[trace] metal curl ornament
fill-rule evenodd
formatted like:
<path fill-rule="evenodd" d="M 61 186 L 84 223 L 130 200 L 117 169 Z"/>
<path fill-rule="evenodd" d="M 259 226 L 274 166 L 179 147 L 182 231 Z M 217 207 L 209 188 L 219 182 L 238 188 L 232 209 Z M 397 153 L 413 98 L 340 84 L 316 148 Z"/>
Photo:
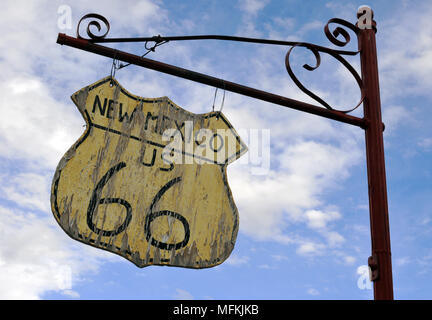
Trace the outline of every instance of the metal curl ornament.
<path fill-rule="evenodd" d="M 79 22 L 77 28 L 77 38 L 84 39 L 94 43 L 105 42 L 145 42 L 145 47 L 147 51 L 142 57 L 148 53 L 154 51 L 156 47 L 170 41 L 213 39 L 256 43 L 291 46 L 286 55 L 285 60 L 285 65 L 288 73 L 299 89 L 328 109 L 344 113 L 348 113 L 358 108 L 363 101 L 365 97 L 362 80 L 355 69 L 342 56 L 356 56 L 360 51 L 339 50 L 303 42 L 297 42 L 261 39 L 215 35 L 185 36 L 163 37 L 159 36 L 153 37 L 125 38 L 105 38 L 110 29 L 110 25 L 107 19 L 101 15 L 93 13 L 89 13 L 82 17 Z M 324 52 L 339 61 L 352 75 L 355 79 L 361 91 L 361 98 L 355 107 L 348 110 L 339 110 L 332 108 L 329 104 L 306 88 L 297 78 L 291 68 L 289 59 L 291 52 L 296 47 L 304 47 L 312 52 L 316 60 L 316 65 L 312 66 L 305 64 L 302 66 L 309 71 L 314 71 L 321 65 L 321 58 L 320 53 Z M 360 29 L 351 23 L 339 18 L 331 18 L 324 27 L 324 32 L 328 40 L 333 44 L 339 47 L 345 47 L 351 40 L 349 33 L 345 28 L 349 29 L 358 35 Z M 89 38 L 84 38 L 79 33 L 81 21 L 90 18 L 97 19 L 89 22 L 86 30 Z M 101 35 L 94 34 L 90 29 L 92 25 L 100 32 L 102 28 L 100 21 L 106 25 L 106 31 Z M 329 25 L 333 23 L 341 25 L 330 31 Z M 148 42 L 155 42 L 154 46 L 150 47 Z M 117 69 L 127 66 L 122 64 Z"/>
<path fill-rule="evenodd" d="M 330 23 L 334 23 L 339 24 L 351 30 L 357 35 L 359 31 L 359 28 L 351 23 L 342 19 L 338 18 L 331 18 L 327 23 L 324 28 L 324 32 L 328 40 L 334 44 L 335 45 L 340 47 L 344 47 L 346 45 L 350 42 L 350 36 L 348 32 L 344 29 L 341 27 L 337 27 L 331 32 L 329 28 Z M 337 39 L 340 35 L 344 38 L 344 42 Z"/>
<path fill-rule="evenodd" d="M 359 53 L 359 51 L 350 51 L 336 50 L 315 45 L 307 43 L 297 43 L 290 48 L 287 53 L 285 59 L 285 63 L 286 69 L 291 78 L 300 90 L 319 103 L 329 110 L 333 110 L 345 113 L 351 112 L 358 108 L 363 101 L 365 96 L 363 90 L 363 84 L 361 78 L 357 72 L 342 55 L 355 55 Z M 298 80 L 293 71 L 290 64 L 290 54 L 295 47 L 304 47 L 312 52 L 316 61 L 315 67 L 304 63 L 303 68 L 309 71 L 315 71 L 321 64 L 321 57 L 320 52 L 323 52 L 331 56 L 340 62 L 352 75 L 355 79 L 361 91 L 361 96 L 360 100 L 356 105 L 356 106 L 348 110 L 338 110 L 333 108 L 324 100 L 309 90 Z M 324 28 L 324 31 L 329 41 L 338 46 L 342 47 L 346 45 L 350 42 L 350 38 L 349 34 L 345 29 L 338 27 L 331 33 L 328 25 L 331 23 L 337 23 L 349 28 L 357 34 L 358 32 L 358 28 L 350 23 L 341 19 L 335 18 L 329 21 Z M 338 40 L 337 37 L 341 34 L 345 41 Z"/>
<path fill-rule="evenodd" d="M 110 29 L 110 25 L 107 19 L 101 15 L 93 13 L 92 13 L 84 15 L 80 20 L 79 20 L 77 28 L 77 38 L 88 40 L 99 40 L 105 38 L 108 33 Z M 100 32 L 102 28 L 102 27 L 99 21 L 95 20 L 91 20 L 88 24 L 86 30 L 86 32 L 89 37 L 90 38 L 85 38 L 80 35 L 80 26 L 82 21 L 86 19 L 91 19 L 89 18 L 97 19 L 103 22 L 106 28 L 106 32 L 101 35 L 97 35 L 93 33 L 90 29 L 91 25 L 97 28 L 98 32 Z"/>

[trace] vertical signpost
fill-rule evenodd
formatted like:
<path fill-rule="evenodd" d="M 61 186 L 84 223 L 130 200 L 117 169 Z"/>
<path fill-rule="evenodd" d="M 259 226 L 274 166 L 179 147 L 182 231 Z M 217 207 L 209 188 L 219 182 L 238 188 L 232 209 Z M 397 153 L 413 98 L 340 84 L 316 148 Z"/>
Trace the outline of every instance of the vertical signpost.
<path fill-rule="evenodd" d="M 377 56 L 375 32 L 376 34 L 376 26 L 373 20 L 373 13 L 371 10 L 369 20 L 372 26 L 367 26 L 359 30 L 358 39 L 358 45 L 360 53 L 361 70 L 364 94 L 364 118 L 368 121 L 365 131 L 365 138 L 368 182 L 372 255 L 369 259 L 369 266 L 371 270 L 371 278 L 374 282 L 374 297 L 379 300 L 384 299 L 393 299 L 392 271 L 388 209 L 385 164 L 383 136 L 384 126 L 382 122 Z M 360 20 L 362 13 L 358 12 L 358 17 Z"/>
<path fill-rule="evenodd" d="M 62 34 L 58 35 L 57 43 L 73 47 L 110 58 L 208 85 L 276 104 L 356 126 L 365 130 L 366 153 L 369 197 L 372 254 L 368 260 L 371 279 L 374 283 L 374 299 L 379 300 L 393 300 L 393 287 L 387 195 L 383 136 L 384 126 L 382 122 L 379 87 L 376 41 L 375 34 L 377 29 L 372 10 L 365 6 L 360 8 L 357 13 L 358 23 L 354 25 L 344 20 L 336 18 L 330 19 L 324 29 L 327 38 L 336 46 L 343 47 L 350 42 L 350 35 L 343 27 L 350 29 L 357 35 L 358 45 L 358 51 L 337 50 L 308 43 L 249 38 L 216 35 L 128 38 L 106 38 L 109 28 L 108 20 L 98 14 L 90 14 L 83 17 L 78 25 L 76 38 Z M 104 42 L 154 42 L 155 46 L 149 49 L 153 51 L 157 46 L 171 41 L 192 40 L 205 40 L 207 39 L 244 42 L 287 46 L 291 47 L 288 51 L 285 62 L 288 73 L 297 86 L 312 98 L 321 104 L 324 108 L 217 78 L 160 62 L 97 44 Z M 339 61 L 354 77 L 361 91 L 361 99 L 357 106 L 347 111 L 336 110 L 316 95 L 306 89 L 294 74 L 291 68 L 289 59 L 290 53 L 296 47 L 303 47 L 312 52 L 316 60 L 316 65 L 312 66 L 305 64 L 304 68 L 310 72 L 320 67 L 321 60 L 320 53 L 325 53 Z M 94 27 L 100 32 L 102 28 L 101 24 L 95 20 L 91 21 L 87 27 L 87 34 L 89 38 L 85 39 L 79 35 L 79 24 L 86 18 L 98 19 L 104 23 L 107 29 L 103 35 L 94 35 L 90 29 L 90 25 Z M 360 53 L 361 75 L 347 62 L 343 56 L 354 56 Z M 347 114 L 358 107 L 362 102 L 364 109 L 363 119 Z M 341 24 L 331 33 L 329 27 L 330 23 Z"/>

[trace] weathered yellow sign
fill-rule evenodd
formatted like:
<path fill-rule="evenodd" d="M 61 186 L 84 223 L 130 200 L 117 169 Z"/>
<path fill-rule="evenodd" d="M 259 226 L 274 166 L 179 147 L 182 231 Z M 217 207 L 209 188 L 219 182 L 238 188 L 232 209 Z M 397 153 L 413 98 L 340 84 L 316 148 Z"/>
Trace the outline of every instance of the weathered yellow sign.
<path fill-rule="evenodd" d="M 52 182 L 51 205 L 55 218 L 66 233 L 74 239 L 121 255 L 140 267 L 151 265 L 165 265 L 198 268 L 215 266 L 227 259 L 234 247 L 239 225 L 238 213 L 227 181 L 226 168 L 228 164 L 241 156 L 247 149 L 223 114 L 218 112 L 196 114 L 183 110 L 166 97 L 149 99 L 136 96 L 125 90 L 115 79 L 107 77 L 74 93 L 72 99 L 86 121 L 86 130 L 76 143 L 68 150 L 58 165 Z"/>

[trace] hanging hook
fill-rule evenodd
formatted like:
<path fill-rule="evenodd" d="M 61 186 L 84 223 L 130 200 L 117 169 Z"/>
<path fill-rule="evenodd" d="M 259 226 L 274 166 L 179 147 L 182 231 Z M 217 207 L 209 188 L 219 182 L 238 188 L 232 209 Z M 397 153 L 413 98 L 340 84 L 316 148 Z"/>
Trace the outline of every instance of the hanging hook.
<path fill-rule="evenodd" d="M 144 57 L 151 52 L 155 52 L 155 49 L 159 46 L 169 42 L 169 40 L 162 40 L 162 37 L 159 35 L 152 38 L 155 39 L 150 41 L 155 41 L 155 43 L 151 48 L 148 44 L 150 40 L 145 42 L 144 46 L 147 51 L 140 57 Z M 127 63 L 127 64 L 120 63 L 117 69 L 121 69 L 130 65 L 131 65 L 131 63 Z"/>
<path fill-rule="evenodd" d="M 110 76 L 110 86 L 113 86 L 114 83 L 113 80 L 115 77 L 116 70 L 120 68 L 119 65 L 120 61 L 116 59 L 116 53 L 118 52 L 115 52 L 114 55 L 111 67 Z"/>
<path fill-rule="evenodd" d="M 220 110 L 216 112 L 218 113 L 216 117 L 218 120 L 224 105 L 226 89 L 225 88 L 225 83 L 223 80 L 223 95 Z M 212 112 L 216 111 L 215 110 L 215 103 L 218 89 L 216 86 L 215 92 L 213 104 L 212 108 Z"/>
<path fill-rule="evenodd" d="M 212 107 L 212 112 L 214 112 L 215 104 L 217 93 L 218 88 L 216 86 L 215 90 L 214 99 Z"/>

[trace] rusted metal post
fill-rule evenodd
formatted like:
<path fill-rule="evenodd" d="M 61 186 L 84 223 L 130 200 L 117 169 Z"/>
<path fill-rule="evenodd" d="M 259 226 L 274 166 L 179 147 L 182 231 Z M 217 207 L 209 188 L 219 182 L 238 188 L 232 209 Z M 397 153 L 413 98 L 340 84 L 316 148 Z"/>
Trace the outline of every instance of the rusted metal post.
<path fill-rule="evenodd" d="M 372 28 L 368 28 L 360 29 L 358 35 L 358 43 L 360 52 L 361 70 L 363 85 L 363 89 L 365 94 L 364 105 L 364 116 L 367 121 L 368 125 L 365 130 L 366 153 L 367 165 L 371 233 L 372 247 L 372 255 L 369 259 L 368 263 L 371 269 L 371 277 L 374 283 L 374 296 L 375 300 L 393 300 L 393 287 L 388 208 L 384 152 L 383 137 L 384 128 L 382 121 L 379 87 L 376 41 L 375 35 L 376 31 L 375 21 L 371 20 Z"/>

